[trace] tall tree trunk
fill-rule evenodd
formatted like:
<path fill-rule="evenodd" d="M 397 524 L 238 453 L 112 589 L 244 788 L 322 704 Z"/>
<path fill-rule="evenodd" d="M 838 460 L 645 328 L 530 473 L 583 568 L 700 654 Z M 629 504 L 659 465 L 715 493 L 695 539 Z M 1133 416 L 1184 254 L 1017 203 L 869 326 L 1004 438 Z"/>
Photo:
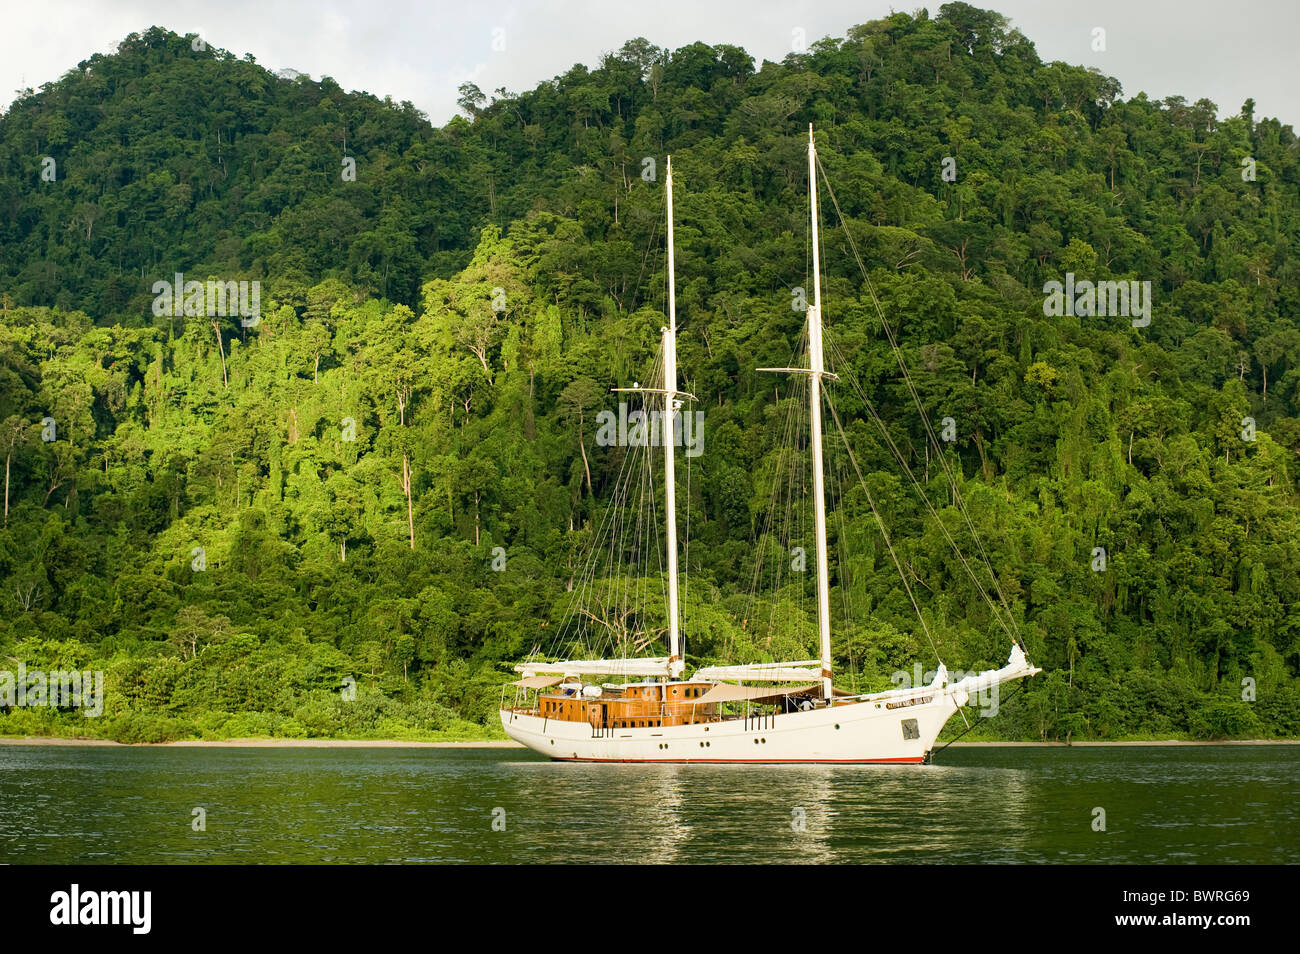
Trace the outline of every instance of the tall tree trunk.
<path fill-rule="evenodd" d="M 594 494 L 588 460 L 585 450 L 585 445 L 582 438 L 583 429 L 583 416 L 580 409 L 579 444 L 589 491 L 589 493 Z"/>
<path fill-rule="evenodd" d="M 403 459 L 403 485 L 407 500 L 408 510 L 408 520 L 410 547 L 414 551 L 415 545 L 413 523 L 413 512 L 411 492 L 411 475 L 409 463 L 409 456 L 404 452 Z"/>
<path fill-rule="evenodd" d="M 226 363 L 223 340 L 218 323 L 213 320 L 212 325 L 216 334 L 221 358 L 223 374 L 223 387 L 228 389 L 228 381 Z"/>

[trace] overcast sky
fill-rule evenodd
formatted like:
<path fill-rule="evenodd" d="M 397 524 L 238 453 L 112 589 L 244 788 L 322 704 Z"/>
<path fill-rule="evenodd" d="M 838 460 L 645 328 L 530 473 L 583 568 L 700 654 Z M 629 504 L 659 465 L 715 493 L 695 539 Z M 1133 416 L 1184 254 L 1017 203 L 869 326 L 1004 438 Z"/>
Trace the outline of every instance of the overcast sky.
<path fill-rule="evenodd" d="M 797 28 L 812 42 L 825 35 L 843 36 L 850 26 L 924 4 L 839 0 L 770 3 L 765 0 L 560 0 L 509 3 L 486 0 L 388 2 L 384 0 L 100 0 L 14 0 L 5 6 L 0 34 L 0 101 L 8 105 L 17 89 L 49 83 L 95 52 L 110 53 L 125 35 L 159 25 L 179 33 L 198 32 L 210 43 L 240 55 L 251 53 L 262 66 L 331 76 L 343 87 L 411 101 L 439 126 L 454 114 L 458 85 L 469 80 L 490 94 L 496 88 L 524 91 L 580 62 L 595 67 L 600 55 L 639 35 L 670 49 L 698 40 L 739 45 L 759 59 L 781 60 L 790 50 Z M 1220 116 L 1236 115 L 1247 96 L 1257 101 L 1256 117 L 1273 116 L 1300 126 L 1300 57 L 1296 53 L 1300 8 L 1298 0 L 988 0 L 973 4 L 998 10 L 1035 43 L 1041 58 L 1096 67 L 1120 80 L 1126 98 L 1144 90 L 1155 99 L 1180 94 L 1190 102 L 1205 96 L 1220 106 Z M 1093 30 L 1105 29 L 1105 52 L 1093 51 Z M 942 0 L 923 5 L 936 14 Z"/>

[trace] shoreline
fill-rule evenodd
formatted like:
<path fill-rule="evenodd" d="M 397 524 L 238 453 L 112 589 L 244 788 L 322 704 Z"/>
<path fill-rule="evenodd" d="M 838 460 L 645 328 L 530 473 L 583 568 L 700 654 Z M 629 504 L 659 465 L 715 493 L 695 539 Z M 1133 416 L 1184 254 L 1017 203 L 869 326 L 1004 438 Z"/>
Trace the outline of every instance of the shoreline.
<path fill-rule="evenodd" d="M 524 749 L 524 745 L 508 740 L 441 741 L 437 742 L 397 740 L 279 739 L 184 740 L 156 743 L 122 743 L 110 740 L 54 737 L 0 737 L 0 746 L 140 747 L 213 748 L 424 748 L 479 749 Z M 1042 741 L 984 741 L 954 742 L 950 747 L 1051 747 L 1070 748 L 1156 746 L 1211 746 L 1300 745 L 1297 739 L 1274 740 L 1234 740 L 1212 741 L 1181 740 L 1048 742 Z"/>
<path fill-rule="evenodd" d="M 74 739 L 58 737 L 0 737 L 0 746 L 59 746 L 149 748 L 160 747 L 195 748 L 453 748 L 524 748 L 511 740 L 442 741 L 438 742 L 397 740 L 278 739 L 183 740 L 155 743 L 124 743 L 101 739 Z"/>

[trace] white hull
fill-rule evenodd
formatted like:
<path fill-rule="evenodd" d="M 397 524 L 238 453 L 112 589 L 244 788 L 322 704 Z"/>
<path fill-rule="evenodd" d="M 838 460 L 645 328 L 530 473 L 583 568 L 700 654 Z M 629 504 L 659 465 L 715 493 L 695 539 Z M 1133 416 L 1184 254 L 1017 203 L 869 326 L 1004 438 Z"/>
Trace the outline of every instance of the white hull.
<path fill-rule="evenodd" d="M 511 738 L 552 759 L 569 761 L 711 763 L 925 763 L 941 730 L 958 708 L 968 702 L 972 692 L 1039 672 L 1014 654 L 1011 662 L 1003 669 L 987 671 L 947 685 L 943 674 L 931 686 L 878 694 L 855 703 L 746 720 L 740 719 L 676 726 L 598 730 L 583 722 L 551 720 L 505 708 L 501 710 L 502 727 Z M 914 705 L 898 705 L 915 698 Z"/>
<path fill-rule="evenodd" d="M 764 720 L 736 720 L 670 727 L 613 729 L 597 736 L 587 723 L 558 721 L 502 710 L 502 725 L 510 737 L 536 751 L 557 760 L 615 762 L 739 762 L 750 763 L 829 762 L 846 763 L 871 762 L 923 763 L 942 727 L 957 709 L 950 695 L 928 704 L 892 710 L 866 703 L 772 716 Z M 916 719 L 917 739 L 904 739 L 902 719 Z"/>

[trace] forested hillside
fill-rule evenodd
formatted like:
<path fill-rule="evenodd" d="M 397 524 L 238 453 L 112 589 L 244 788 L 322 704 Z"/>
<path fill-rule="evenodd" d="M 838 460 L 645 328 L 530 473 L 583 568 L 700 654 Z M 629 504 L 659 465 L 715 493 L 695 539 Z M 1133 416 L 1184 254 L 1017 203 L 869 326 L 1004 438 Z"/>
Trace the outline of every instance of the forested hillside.
<path fill-rule="evenodd" d="M 931 418 L 956 423 L 946 453 L 1040 675 L 988 727 L 1011 739 L 1300 736 L 1300 248 L 1300 151 L 1293 128 L 1243 106 L 1130 97 L 1098 71 L 1044 61 L 1001 16 L 959 3 L 864 24 L 772 64 L 729 45 L 660 50 L 641 38 L 522 94 L 462 88 L 465 116 L 436 129 L 415 108 L 263 67 L 155 27 L 17 99 L 0 118 L 0 445 L 6 478 L 0 571 L 0 667 L 103 669 L 107 692 L 103 718 L 32 708 L 0 710 L 0 733 L 78 733 L 130 740 L 241 736 L 458 736 L 492 733 L 500 683 L 558 619 L 623 454 L 595 443 L 596 414 L 649 368 L 664 319 L 664 163 L 675 166 L 680 367 L 704 413 L 704 443 L 689 485 L 688 660 L 707 663 L 725 646 L 755 660 L 817 645 L 812 616 L 798 647 L 744 615 L 774 468 L 773 380 L 752 370 L 788 362 L 804 318 L 791 304 L 809 282 L 806 143 L 810 121 L 849 234 L 828 207 L 823 234 L 827 326 L 954 533 L 961 526 L 847 241 L 859 249 Z M 851 390 L 835 401 L 949 667 L 1001 665 L 1009 643 L 960 570 Z M 849 571 L 832 530 L 832 582 L 859 612 L 835 624 L 844 684 L 887 688 L 892 671 L 934 658 L 867 510 L 847 496 L 843 519 L 866 553 Z M 1044 314 L 1044 284 L 1075 279 L 1151 282 L 1150 324 L 1113 316 Z M 261 282 L 261 319 L 159 313 L 155 283 L 194 280 Z"/>

